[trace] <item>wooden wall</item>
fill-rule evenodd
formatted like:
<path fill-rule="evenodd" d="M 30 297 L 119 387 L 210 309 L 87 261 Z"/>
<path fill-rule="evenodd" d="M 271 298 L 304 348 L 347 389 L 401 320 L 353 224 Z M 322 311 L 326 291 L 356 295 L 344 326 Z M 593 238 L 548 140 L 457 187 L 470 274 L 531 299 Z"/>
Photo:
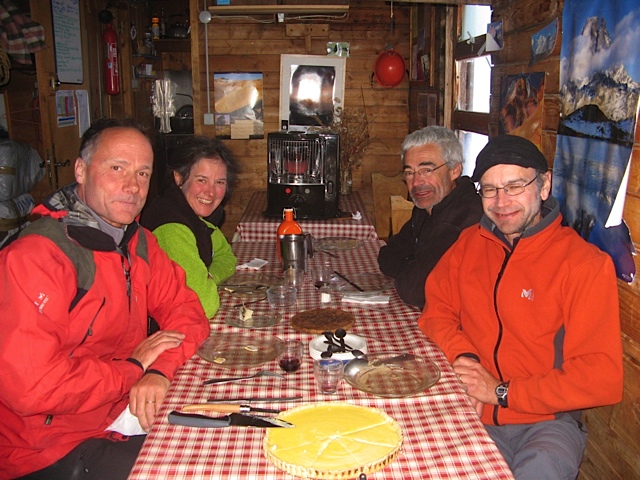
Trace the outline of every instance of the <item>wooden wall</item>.
<path fill-rule="evenodd" d="M 579 480 L 627 479 L 640 478 L 640 374 L 640 288 L 637 280 L 630 285 L 619 281 L 620 310 L 624 351 L 625 377 L 624 400 L 618 405 L 593 409 L 585 412 L 583 418 L 589 429 L 588 445 L 581 469 Z M 528 66 L 530 55 L 530 36 L 553 19 L 562 15 L 563 0 L 493 0 L 493 21 L 503 20 L 505 39 L 505 49 L 493 55 L 494 68 L 492 72 L 492 127 L 497 128 L 497 117 L 501 78 L 505 75 L 527 72 L 547 71 L 543 108 L 542 150 L 551 165 L 554 157 L 560 99 L 559 86 L 560 36 L 553 54 L 532 67 Z M 636 250 L 640 247 L 640 190 L 640 128 L 638 128 L 633 152 L 631 174 L 626 197 L 624 217 L 629 226 Z"/>
<path fill-rule="evenodd" d="M 266 189 L 267 132 L 279 131 L 280 54 L 326 55 L 326 42 L 331 41 L 350 42 L 350 56 L 346 62 L 345 107 L 364 107 L 373 123 L 370 134 L 379 141 L 373 143 L 354 176 L 354 190 L 360 192 L 366 204 L 368 212 L 373 217 L 370 174 L 375 171 L 391 174 L 399 171 L 399 154 L 402 141 L 408 132 L 408 77 L 397 87 L 385 88 L 372 81 L 373 66 L 377 56 L 389 42 L 403 55 L 408 65 L 410 50 L 410 6 L 394 6 L 395 29 L 392 33 L 390 27 L 390 4 L 382 0 L 351 0 L 348 19 L 340 21 L 319 20 L 312 22 L 288 21 L 284 23 L 260 23 L 243 20 L 213 19 L 208 25 L 208 50 L 210 94 L 213 103 L 213 73 L 218 72 L 263 72 L 263 84 L 265 135 L 264 140 L 226 140 L 227 144 L 239 160 L 240 168 L 239 182 L 226 208 L 226 220 L 223 231 L 229 239 L 252 193 L 257 190 Z M 196 19 L 202 3 L 190 0 L 192 25 L 192 69 L 194 81 L 194 111 L 196 132 L 214 137 L 214 127 L 203 125 L 203 115 L 207 110 L 206 77 L 205 26 Z M 310 28 L 314 33 L 308 37 L 303 32 Z"/>

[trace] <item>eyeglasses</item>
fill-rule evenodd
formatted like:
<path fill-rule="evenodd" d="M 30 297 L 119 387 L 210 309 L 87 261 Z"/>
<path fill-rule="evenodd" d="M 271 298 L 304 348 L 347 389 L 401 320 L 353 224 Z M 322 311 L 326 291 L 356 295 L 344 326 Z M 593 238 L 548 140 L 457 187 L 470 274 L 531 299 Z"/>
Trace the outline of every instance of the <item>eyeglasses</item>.
<path fill-rule="evenodd" d="M 497 187 L 489 186 L 481 187 L 483 186 L 478 187 L 477 192 L 482 198 L 493 198 L 497 196 L 498 190 L 503 190 L 506 195 L 512 196 L 516 196 L 522 194 L 525 190 L 525 188 L 534 182 L 538 178 L 540 174 L 537 174 L 532 180 L 525 184 L 510 184 L 503 187 Z"/>
<path fill-rule="evenodd" d="M 413 180 L 414 176 L 417 175 L 422 178 L 430 176 L 434 172 L 438 169 L 446 165 L 446 163 L 444 163 L 434 168 L 428 167 L 422 168 L 415 171 L 405 170 L 402 172 L 402 176 L 405 181 Z"/>

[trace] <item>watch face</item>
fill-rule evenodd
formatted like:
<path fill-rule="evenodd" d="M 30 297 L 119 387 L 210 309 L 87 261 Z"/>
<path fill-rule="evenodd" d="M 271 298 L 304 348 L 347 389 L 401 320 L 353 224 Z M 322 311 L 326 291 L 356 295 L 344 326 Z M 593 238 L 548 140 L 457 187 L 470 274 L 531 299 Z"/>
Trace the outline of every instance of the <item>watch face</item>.
<path fill-rule="evenodd" d="M 508 383 L 501 383 L 496 387 L 495 392 L 497 397 L 498 403 L 501 407 L 507 407 L 507 405 Z"/>

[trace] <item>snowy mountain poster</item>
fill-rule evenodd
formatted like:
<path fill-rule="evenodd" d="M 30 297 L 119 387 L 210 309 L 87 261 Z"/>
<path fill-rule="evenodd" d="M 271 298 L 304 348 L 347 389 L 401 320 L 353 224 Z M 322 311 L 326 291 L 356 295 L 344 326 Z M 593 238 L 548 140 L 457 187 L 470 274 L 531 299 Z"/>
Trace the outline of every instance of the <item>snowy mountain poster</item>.
<path fill-rule="evenodd" d="M 640 28 L 640 7 L 637 0 L 618 0 L 605 2 L 594 0 L 565 0 L 562 18 L 563 37 L 560 68 L 560 87 L 561 105 L 553 177 L 553 195 L 559 200 L 565 223 L 574 229 L 584 238 L 612 256 L 618 278 L 630 283 L 635 275 L 634 248 L 627 226 L 622 217 L 640 93 Z"/>

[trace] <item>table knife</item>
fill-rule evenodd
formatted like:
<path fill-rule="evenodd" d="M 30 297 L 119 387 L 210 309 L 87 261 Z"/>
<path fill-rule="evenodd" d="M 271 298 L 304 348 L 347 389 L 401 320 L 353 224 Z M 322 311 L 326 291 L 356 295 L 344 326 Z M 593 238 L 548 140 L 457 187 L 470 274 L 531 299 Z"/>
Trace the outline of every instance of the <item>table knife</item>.
<path fill-rule="evenodd" d="M 197 414 L 190 414 L 173 411 L 168 415 L 169 424 L 176 425 L 206 428 L 223 428 L 231 426 L 266 428 L 291 428 L 295 426 L 288 422 L 274 418 L 263 417 L 237 413 L 232 413 L 229 415 L 215 418 Z"/>
<path fill-rule="evenodd" d="M 335 270 L 334 269 L 334 273 L 337 275 L 352 286 L 357 290 L 360 292 L 364 292 L 364 289 L 352 281 L 344 275 Z"/>
<path fill-rule="evenodd" d="M 274 413 L 279 413 L 282 411 L 278 409 L 272 409 L 253 407 L 246 404 L 222 404 L 203 403 L 199 404 L 193 404 L 182 406 L 182 412 L 189 412 L 201 410 L 204 411 L 211 411 L 223 413 L 246 413 L 251 412 Z"/>
<path fill-rule="evenodd" d="M 207 403 L 226 403 L 237 402 L 250 403 L 254 402 L 273 403 L 278 402 L 297 401 L 303 399 L 302 394 L 297 396 L 283 397 L 248 397 L 226 398 L 211 398 L 207 399 Z"/>

